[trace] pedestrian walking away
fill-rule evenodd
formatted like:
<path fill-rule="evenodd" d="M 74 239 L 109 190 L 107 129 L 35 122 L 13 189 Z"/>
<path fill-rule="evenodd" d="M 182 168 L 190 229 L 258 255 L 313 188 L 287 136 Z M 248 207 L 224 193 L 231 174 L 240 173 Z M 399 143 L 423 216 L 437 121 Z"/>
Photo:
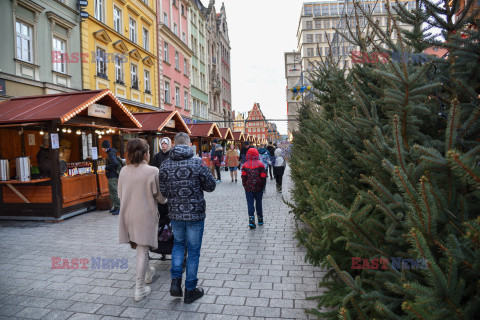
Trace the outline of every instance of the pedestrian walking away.
<path fill-rule="evenodd" d="M 259 154 L 256 148 L 250 148 L 246 155 L 246 162 L 243 164 L 241 173 L 242 181 L 245 191 L 248 209 L 249 221 L 250 230 L 256 228 L 255 219 L 255 211 L 256 209 L 258 225 L 264 225 L 262 203 L 263 192 L 266 182 L 267 175 L 265 166 L 259 161 Z"/>
<path fill-rule="evenodd" d="M 148 165 L 148 160 L 150 157 L 148 143 L 143 139 L 136 138 L 128 141 L 127 145 L 128 157 L 130 164 L 120 171 L 118 189 L 120 198 L 119 235 L 119 244 L 128 243 L 137 251 L 136 276 L 136 281 L 134 293 L 134 301 L 140 301 L 151 292 L 151 287 L 144 285 L 152 282 L 155 271 L 155 268 L 149 266 L 148 251 L 150 247 L 157 248 L 158 244 L 158 240 L 157 236 L 159 220 L 157 207 L 158 203 L 166 203 L 167 199 L 160 193 L 158 168 Z"/>
<path fill-rule="evenodd" d="M 220 169 L 223 157 L 223 147 L 218 143 L 217 142 L 212 150 L 212 155 L 211 160 L 213 161 L 215 168 L 217 176 L 217 182 L 221 182 L 221 174 Z M 218 140 L 214 140 L 215 142 Z"/>
<path fill-rule="evenodd" d="M 109 212 L 113 215 L 118 215 L 120 211 L 120 203 L 118 195 L 118 181 L 119 173 L 123 165 L 121 162 L 120 158 L 117 157 L 117 150 L 110 147 L 110 143 L 107 139 L 102 142 L 102 150 L 107 154 L 106 161 L 105 172 L 106 170 L 106 177 L 108 181 L 109 193 L 110 198 L 113 208 Z"/>
<path fill-rule="evenodd" d="M 270 179 L 273 180 L 273 167 L 275 158 L 275 154 L 274 153 L 276 148 L 272 143 L 270 140 L 268 143 L 268 146 L 265 148 L 269 151 L 270 157 L 270 161 L 268 167 L 268 172 L 270 176 Z"/>
<path fill-rule="evenodd" d="M 244 144 L 244 146 L 241 150 L 240 155 L 240 159 L 242 166 L 246 161 L 246 155 L 249 149 L 250 149 L 250 145 L 249 141 L 246 141 Z"/>
<path fill-rule="evenodd" d="M 229 149 L 226 154 L 226 163 L 229 169 L 232 181 L 233 183 L 233 181 L 237 182 L 237 171 L 239 162 L 238 159 L 238 154 L 236 150 L 234 149 L 234 145 L 230 143 Z"/>
<path fill-rule="evenodd" d="M 277 191 L 281 193 L 282 191 L 282 187 L 283 177 L 285 170 L 285 158 L 284 160 L 282 149 L 278 148 L 275 151 L 275 160 L 273 170 L 274 176 L 276 180 L 276 183 Z"/>
<path fill-rule="evenodd" d="M 202 165 L 202 160 L 198 157 L 194 157 L 192 149 L 188 146 L 190 139 L 186 133 L 178 133 L 173 140 L 175 145 L 171 150 L 169 159 L 165 160 L 161 165 L 159 175 L 160 190 L 168 199 L 169 211 L 174 237 L 174 245 L 172 253 L 171 280 L 170 295 L 180 298 L 183 294 L 182 285 L 183 264 L 186 245 L 187 251 L 186 272 L 184 302 L 191 303 L 202 297 L 204 293 L 203 288 L 197 288 L 198 279 L 197 277 L 201 247 L 203 236 L 206 205 L 204 197 L 204 191 L 211 192 L 215 190 L 216 184 L 215 180 L 208 168 Z"/>

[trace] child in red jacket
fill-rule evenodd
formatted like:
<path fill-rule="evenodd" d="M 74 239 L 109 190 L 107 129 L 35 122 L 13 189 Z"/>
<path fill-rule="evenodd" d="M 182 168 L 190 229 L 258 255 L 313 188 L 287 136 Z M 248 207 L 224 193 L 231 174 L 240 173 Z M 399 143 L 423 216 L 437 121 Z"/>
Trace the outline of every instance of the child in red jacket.
<path fill-rule="evenodd" d="M 249 220 L 249 225 L 250 229 L 256 228 L 254 212 L 256 207 L 258 224 L 263 226 L 263 215 L 262 204 L 263 190 L 266 184 L 267 173 L 264 165 L 259 160 L 259 152 L 254 148 L 250 148 L 247 153 L 246 156 L 247 161 L 243 164 L 241 176 L 243 185 L 245 190 L 248 208 Z"/>

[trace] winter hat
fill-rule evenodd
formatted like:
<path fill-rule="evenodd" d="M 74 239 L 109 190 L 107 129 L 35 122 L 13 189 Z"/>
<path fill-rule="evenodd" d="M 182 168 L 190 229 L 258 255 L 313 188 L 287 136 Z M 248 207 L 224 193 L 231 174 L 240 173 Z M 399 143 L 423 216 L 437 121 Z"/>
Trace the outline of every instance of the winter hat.
<path fill-rule="evenodd" d="M 259 158 L 259 154 L 258 150 L 254 148 L 250 148 L 247 152 L 246 157 L 247 160 L 258 160 Z"/>
<path fill-rule="evenodd" d="M 102 148 L 106 148 L 106 149 L 110 148 L 110 142 L 108 140 L 104 140 L 102 143 Z"/>
<path fill-rule="evenodd" d="M 172 148 L 172 144 L 171 139 L 167 137 L 163 137 L 159 142 L 159 146 L 160 150 L 162 150 L 163 151 L 161 147 L 162 143 L 167 143 L 167 151 L 166 149 L 167 153 Z"/>

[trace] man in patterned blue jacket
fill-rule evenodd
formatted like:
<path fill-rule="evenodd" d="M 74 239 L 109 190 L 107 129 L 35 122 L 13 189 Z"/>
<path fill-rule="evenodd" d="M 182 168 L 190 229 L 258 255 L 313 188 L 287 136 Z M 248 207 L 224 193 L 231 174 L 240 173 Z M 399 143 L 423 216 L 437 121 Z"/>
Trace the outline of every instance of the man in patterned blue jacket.
<path fill-rule="evenodd" d="M 171 282 L 170 295 L 179 297 L 183 296 L 181 288 L 185 248 L 187 244 L 187 258 L 184 303 L 191 303 L 200 298 L 204 295 L 203 288 L 196 288 L 198 281 L 197 276 L 204 226 L 206 204 L 204 198 L 203 191 L 211 192 L 215 190 L 216 182 L 209 169 L 202 165 L 202 158 L 194 157 L 193 150 L 189 147 L 190 139 L 186 133 L 178 133 L 174 139 L 175 146 L 170 150 L 170 157 L 161 164 L 159 173 L 160 191 L 168 199 L 169 215 L 171 221 L 174 237 L 174 246 L 172 252 Z"/>

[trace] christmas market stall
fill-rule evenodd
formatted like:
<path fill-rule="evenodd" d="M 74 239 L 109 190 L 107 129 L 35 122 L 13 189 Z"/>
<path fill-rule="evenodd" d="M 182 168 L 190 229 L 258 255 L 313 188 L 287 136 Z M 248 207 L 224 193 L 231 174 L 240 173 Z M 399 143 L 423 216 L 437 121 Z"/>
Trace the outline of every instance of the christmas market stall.
<path fill-rule="evenodd" d="M 138 137 L 143 138 L 149 142 L 151 153 L 150 151 L 151 157 L 160 151 L 159 142 L 162 137 L 169 137 L 172 141 L 175 135 L 180 132 L 191 134 L 190 130 L 178 111 L 157 111 L 159 112 L 134 113 L 135 118 L 139 121 L 142 126 L 142 129 L 135 129 L 127 130 L 130 132 L 124 135 L 124 141 L 125 141 L 131 138 Z"/>
<path fill-rule="evenodd" d="M 216 139 L 221 140 L 222 136 L 218 127 L 215 123 L 198 123 L 196 124 L 189 124 L 188 126 L 191 132 L 190 137 L 191 137 L 192 145 L 196 146 L 196 149 L 200 151 L 198 153 L 209 167 L 210 164 L 210 158 L 208 155 L 211 149 L 212 141 Z"/>
<path fill-rule="evenodd" d="M 243 132 L 234 132 L 231 134 L 233 134 L 235 146 L 239 148 L 240 149 L 242 148 L 245 141 L 245 136 Z"/>
<path fill-rule="evenodd" d="M 129 128 L 141 128 L 140 124 L 109 89 L 14 98 L 0 103 L 0 206 L 0 219 L 14 219 L 58 221 L 96 208 L 97 199 L 108 194 L 108 185 L 104 171 L 106 162 L 102 157 L 101 142 L 106 139 L 123 154 L 120 131 Z"/>
<path fill-rule="evenodd" d="M 228 143 L 234 140 L 233 134 L 230 128 L 219 128 L 222 138 L 221 137 L 223 147 L 226 148 Z"/>

